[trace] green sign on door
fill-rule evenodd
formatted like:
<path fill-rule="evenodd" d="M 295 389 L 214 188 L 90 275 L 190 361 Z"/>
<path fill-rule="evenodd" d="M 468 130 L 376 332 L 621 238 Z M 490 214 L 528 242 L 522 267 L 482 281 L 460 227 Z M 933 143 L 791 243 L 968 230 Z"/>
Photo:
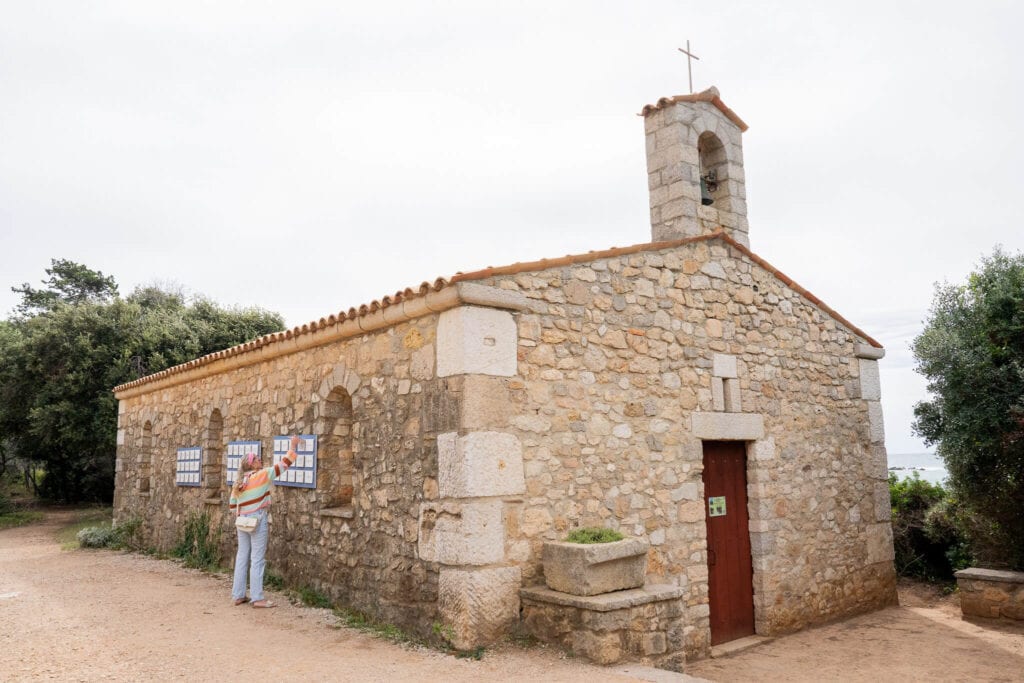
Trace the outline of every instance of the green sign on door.
<path fill-rule="evenodd" d="M 708 497 L 708 506 L 709 510 L 708 515 L 709 517 L 726 516 L 726 496 L 721 496 L 719 497 Z"/>

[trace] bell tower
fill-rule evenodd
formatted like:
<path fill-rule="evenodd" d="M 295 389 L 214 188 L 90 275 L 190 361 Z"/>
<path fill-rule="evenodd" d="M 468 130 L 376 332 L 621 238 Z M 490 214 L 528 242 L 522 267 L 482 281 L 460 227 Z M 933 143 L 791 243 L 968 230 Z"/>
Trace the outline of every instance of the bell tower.
<path fill-rule="evenodd" d="M 749 127 L 723 103 L 716 88 L 712 87 L 700 93 L 662 98 L 652 105 L 646 105 L 641 113 L 645 120 L 646 146 L 652 232 L 652 241 L 662 241 L 701 235 L 721 230 L 740 243 L 749 246 L 745 185 L 742 155 L 742 134 Z"/>

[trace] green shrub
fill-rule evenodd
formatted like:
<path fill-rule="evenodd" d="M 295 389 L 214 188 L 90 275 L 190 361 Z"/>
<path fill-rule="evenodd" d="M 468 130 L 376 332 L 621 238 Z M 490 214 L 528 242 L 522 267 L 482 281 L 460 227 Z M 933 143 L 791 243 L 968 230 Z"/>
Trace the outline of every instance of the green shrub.
<path fill-rule="evenodd" d="M 184 566 L 214 571 L 219 567 L 219 531 L 214 532 L 211 528 L 209 515 L 205 510 L 200 512 L 190 511 L 186 518 L 179 541 L 171 551 L 172 556 L 183 560 Z"/>
<path fill-rule="evenodd" d="M 567 542 L 583 544 L 608 543 L 623 540 L 624 535 L 616 530 L 606 528 L 588 527 L 573 530 L 566 538 Z"/>
<path fill-rule="evenodd" d="M 141 520 L 137 518 L 131 518 L 112 527 L 104 526 L 90 526 L 80 529 L 75 536 L 80 547 L 88 548 L 137 549 L 136 535 L 141 525 Z"/>
<path fill-rule="evenodd" d="M 83 528 L 77 533 L 76 537 L 80 546 L 86 548 L 106 548 L 111 546 L 114 536 L 114 529 L 106 527 L 98 527 L 94 526 Z"/>
<path fill-rule="evenodd" d="M 142 523 L 141 519 L 137 517 L 131 517 L 117 524 L 113 528 L 113 532 L 112 547 L 136 550 L 140 548 L 139 547 L 137 535 Z"/>
<path fill-rule="evenodd" d="M 953 572 L 970 564 L 971 558 L 967 548 L 964 523 L 958 506 L 942 486 L 922 480 L 915 471 L 911 477 L 901 480 L 891 473 L 889 478 L 896 571 L 900 574 L 935 581 L 950 581 L 953 577 Z"/>

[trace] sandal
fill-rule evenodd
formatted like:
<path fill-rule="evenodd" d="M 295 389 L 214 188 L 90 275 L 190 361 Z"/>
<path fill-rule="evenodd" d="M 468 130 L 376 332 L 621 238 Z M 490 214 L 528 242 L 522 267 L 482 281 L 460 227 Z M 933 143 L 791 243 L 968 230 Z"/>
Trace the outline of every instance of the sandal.
<path fill-rule="evenodd" d="M 238 606 L 246 603 L 250 601 L 248 597 L 242 597 L 244 598 L 235 599 L 234 602 L 234 606 Z"/>
<path fill-rule="evenodd" d="M 251 607 L 261 609 L 264 608 L 273 608 L 277 607 L 277 604 L 269 600 L 263 599 L 265 600 L 259 600 L 252 602 Z"/>

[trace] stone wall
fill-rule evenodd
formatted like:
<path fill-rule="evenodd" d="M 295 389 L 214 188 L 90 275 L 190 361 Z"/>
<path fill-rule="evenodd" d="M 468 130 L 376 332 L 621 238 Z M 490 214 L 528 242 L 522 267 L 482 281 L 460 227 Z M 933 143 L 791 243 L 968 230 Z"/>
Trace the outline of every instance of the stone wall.
<path fill-rule="evenodd" d="M 233 440 L 260 440 L 268 462 L 273 435 L 310 432 L 320 436 L 320 481 L 316 490 L 276 487 L 268 565 L 292 584 L 316 587 L 341 602 L 423 635 L 442 622 L 457 647 L 470 648 L 497 638 L 519 618 L 519 587 L 543 584 L 542 543 L 561 540 L 573 526 L 609 526 L 649 542 L 648 581 L 678 587 L 681 614 L 671 628 L 673 648 L 695 658 L 709 653 L 708 567 L 702 475 L 703 440 L 745 440 L 757 633 L 771 635 L 895 601 L 886 465 L 877 376 L 878 349 L 784 277 L 736 244 L 714 235 L 652 250 L 636 249 L 477 273 L 405 304 L 415 316 L 378 310 L 376 323 L 349 320 L 347 338 L 328 324 L 326 342 L 304 340 L 276 356 L 249 353 L 233 364 L 203 366 L 121 391 L 115 515 L 142 517 L 146 543 L 164 551 L 173 546 L 188 511 L 205 509 L 213 515 L 226 561 L 233 555 L 234 537 L 223 481 L 224 444 Z M 195 489 L 173 485 L 175 448 L 202 445 L 207 486 Z"/>
<path fill-rule="evenodd" d="M 978 568 L 970 568 L 956 572 L 957 583 L 961 598 L 963 616 L 990 618 L 1003 618 L 1015 620 L 1024 620 L 1024 572 L 1003 571 Z"/>
<path fill-rule="evenodd" d="M 438 498 L 436 435 L 459 429 L 461 378 L 438 378 L 435 372 L 435 334 L 438 318 L 435 314 L 377 332 L 127 398 L 120 402 L 116 518 L 142 517 L 146 544 L 165 551 L 173 546 L 189 511 L 208 511 L 221 535 L 222 559 L 231 565 L 236 543 L 223 466 L 224 443 L 234 440 L 260 440 L 265 464 L 271 461 L 273 435 L 315 432 L 319 438 L 319 486 L 315 490 L 275 486 L 267 567 L 293 585 L 315 587 L 345 604 L 423 634 L 437 618 L 439 564 L 419 557 L 418 546 L 421 503 Z M 175 448 L 193 445 L 204 446 L 204 486 L 198 489 L 174 485 Z M 139 491 L 145 473 L 153 479 L 148 491 Z"/>
<path fill-rule="evenodd" d="M 710 239 L 658 251 L 644 251 L 546 269 L 486 277 L 483 284 L 515 291 L 547 306 L 519 316 L 518 376 L 508 383 L 501 400 L 511 406 L 487 426 L 515 434 L 522 444 L 527 496 L 507 516 L 508 558 L 520 565 L 526 585 L 542 583 L 541 545 L 577 526 L 604 525 L 650 541 L 649 580 L 684 587 L 685 648 L 690 657 L 706 654 L 709 648 L 706 537 L 702 479 L 702 439 L 748 440 L 748 483 L 757 632 L 771 635 L 895 601 L 885 450 L 880 425 L 860 379 L 875 360 L 858 358 L 865 341 L 776 276 L 721 240 Z"/>

